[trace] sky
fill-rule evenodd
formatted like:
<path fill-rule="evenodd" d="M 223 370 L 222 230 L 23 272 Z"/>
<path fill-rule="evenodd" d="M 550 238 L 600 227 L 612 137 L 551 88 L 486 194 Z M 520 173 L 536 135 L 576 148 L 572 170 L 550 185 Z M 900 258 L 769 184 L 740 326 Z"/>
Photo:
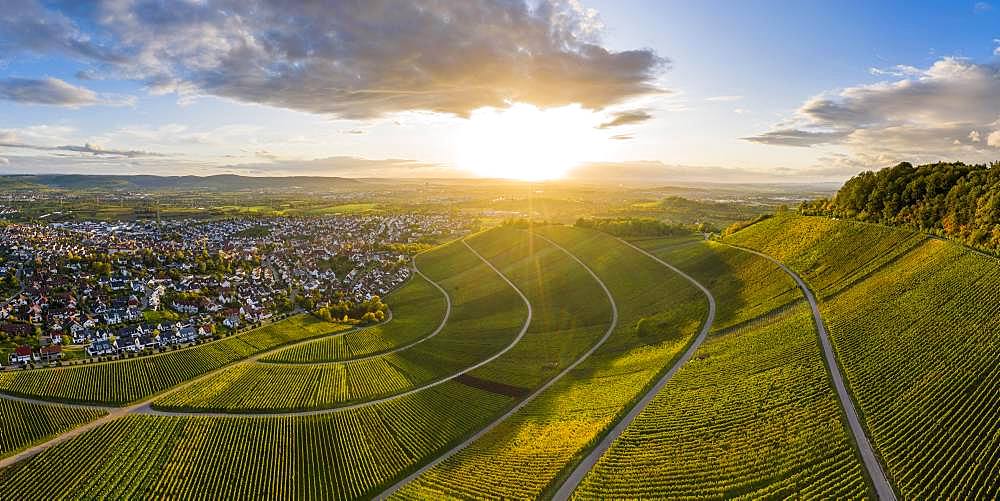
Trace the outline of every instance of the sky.
<path fill-rule="evenodd" d="M 361 177 L 508 177 L 528 179 L 563 177 L 605 181 L 841 181 L 857 173 L 906 161 L 916 164 L 938 161 L 989 162 L 1000 156 L 1000 3 L 951 1 L 932 2 L 788 1 L 697 2 L 662 0 L 394 0 L 285 2 L 260 0 L 72 1 L 0 0 L 0 173 L 88 173 L 302 175 Z"/>

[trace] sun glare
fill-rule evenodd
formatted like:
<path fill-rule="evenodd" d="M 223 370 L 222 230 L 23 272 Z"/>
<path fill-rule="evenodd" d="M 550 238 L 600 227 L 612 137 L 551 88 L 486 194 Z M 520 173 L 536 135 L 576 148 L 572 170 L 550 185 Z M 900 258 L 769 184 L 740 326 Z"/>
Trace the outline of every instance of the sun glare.
<path fill-rule="evenodd" d="M 538 181 L 562 178 L 573 168 L 596 154 L 595 150 L 602 141 L 593 124 L 593 113 L 578 106 L 570 106 L 543 110 L 531 105 L 515 104 L 505 109 L 483 109 L 475 111 L 456 137 L 456 160 L 458 166 L 484 177 Z"/>

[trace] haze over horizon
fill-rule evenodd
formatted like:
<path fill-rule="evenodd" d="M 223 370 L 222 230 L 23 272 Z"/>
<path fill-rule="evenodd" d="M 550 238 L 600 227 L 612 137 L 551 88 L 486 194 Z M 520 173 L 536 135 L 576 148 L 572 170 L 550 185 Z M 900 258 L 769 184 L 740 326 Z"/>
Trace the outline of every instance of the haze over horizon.
<path fill-rule="evenodd" d="M 899 163 L 945 161 L 986 162 L 1000 158 L 1000 7 L 987 2 L 844 2 L 835 4 L 738 3 L 722 6 L 671 1 L 552 0 L 281 3 L 262 1 L 187 1 L 181 2 L 0 0 L 0 174 L 33 173 L 302 176 L 451 178 L 468 177 L 626 181 L 806 182 L 843 180 L 859 172 Z M 923 33 L 934 31 L 933 47 Z"/>

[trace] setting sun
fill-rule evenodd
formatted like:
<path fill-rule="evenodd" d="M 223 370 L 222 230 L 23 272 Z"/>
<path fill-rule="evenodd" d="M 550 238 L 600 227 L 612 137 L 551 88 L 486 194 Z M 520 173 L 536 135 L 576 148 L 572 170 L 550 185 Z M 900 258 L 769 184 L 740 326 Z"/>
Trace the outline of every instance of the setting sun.
<path fill-rule="evenodd" d="M 475 111 L 456 137 L 456 162 L 459 167 L 485 177 L 540 181 L 560 178 L 583 161 L 593 157 L 602 138 L 594 128 L 594 114 L 577 106 L 570 106 L 543 110 L 531 105 L 515 104 L 503 110 L 488 108 Z"/>

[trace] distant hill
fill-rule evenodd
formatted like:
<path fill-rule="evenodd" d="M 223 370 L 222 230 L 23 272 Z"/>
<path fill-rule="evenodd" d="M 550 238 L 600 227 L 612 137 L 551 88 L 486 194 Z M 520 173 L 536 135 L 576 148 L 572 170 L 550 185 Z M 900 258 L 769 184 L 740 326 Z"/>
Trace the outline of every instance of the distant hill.
<path fill-rule="evenodd" d="M 309 176 L 271 177 L 256 177 L 235 175 L 191 176 L 117 175 L 54 175 L 14 175 L 0 176 L 0 190 L 35 190 L 39 189 L 105 191 L 184 191 L 199 190 L 225 192 L 244 191 L 307 191 L 312 192 L 339 191 L 358 188 L 368 183 L 348 178 Z"/>

